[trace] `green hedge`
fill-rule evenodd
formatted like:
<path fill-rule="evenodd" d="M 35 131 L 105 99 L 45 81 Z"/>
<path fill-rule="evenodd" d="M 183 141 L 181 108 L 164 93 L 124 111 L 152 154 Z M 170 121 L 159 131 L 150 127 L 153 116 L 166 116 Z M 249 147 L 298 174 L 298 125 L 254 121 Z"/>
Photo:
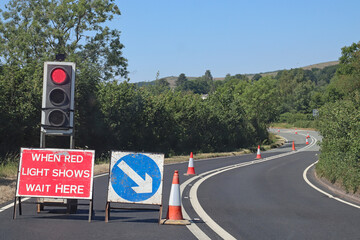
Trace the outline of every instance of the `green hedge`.
<path fill-rule="evenodd" d="M 316 123 L 314 118 L 311 114 L 297 113 L 293 113 L 288 112 L 281 114 L 279 117 L 279 122 L 284 123 L 288 123 L 299 128 L 316 128 Z"/>
<path fill-rule="evenodd" d="M 321 152 L 319 162 L 316 167 L 316 170 L 319 175 L 328 179 L 333 183 L 338 182 L 343 184 L 347 191 L 352 192 L 358 191 L 360 184 L 360 111 L 358 105 L 351 101 L 337 101 L 337 102 L 327 104 L 321 109 L 319 119 L 319 130 L 323 138 L 321 145 Z"/>

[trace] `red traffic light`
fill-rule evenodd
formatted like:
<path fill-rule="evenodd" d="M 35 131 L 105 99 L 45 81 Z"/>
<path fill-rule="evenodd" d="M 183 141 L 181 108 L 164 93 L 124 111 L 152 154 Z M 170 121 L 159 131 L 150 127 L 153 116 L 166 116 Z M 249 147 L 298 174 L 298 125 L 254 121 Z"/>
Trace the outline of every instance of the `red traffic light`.
<path fill-rule="evenodd" d="M 69 62 L 45 62 L 44 65 L 43 95 L 42 108 L 42 119 L 41 117 L 42 130 L 54 130 L 64 133 L 73 133 L 74 109 L 75 75 L 75 63 Z"/>
<path fill-rule="evenodd" d="M 67 79 L 67 75 L 64 69 L 60 68 L 55 68 L 51 73 L 51 80 L 56 84 L 65 84 Z"/>

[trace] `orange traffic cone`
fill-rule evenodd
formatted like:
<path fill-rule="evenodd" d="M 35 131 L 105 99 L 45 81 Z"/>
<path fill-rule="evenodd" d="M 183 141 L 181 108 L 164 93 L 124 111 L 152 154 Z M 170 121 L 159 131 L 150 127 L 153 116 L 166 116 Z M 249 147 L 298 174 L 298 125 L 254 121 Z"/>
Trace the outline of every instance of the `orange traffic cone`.
<path fill-rule="evenodd" d="M 295 151 L 296 151 L 295 146 L 294 140 L 292 143 L 292 150 Z"/>
<path fill-rule="evenodd" d="M 295 128 L 295 134 L 297 134 L 297 130 Z"/>
<path fill-rule="evenodd" d="M 307 133 L 307 137 L 305 138 L 310 138 L 309 133 Z"/>
<path fill-rule="evenodd" d="M 310 144 L 309 143 L 308 138 L 306 138 L 306 145 Z"/>
<path fill-rule="evenodd" d="M 193 152 L 191 152 L 190 155 L 188 167 L 187 173 L 183 175 L 195 175 L 194 164 L 193 156 Z"/>
<path fill-rule="evenodd" d="M 256 159 L 261 159 L 260 146 L 259 144 L 258 147 Z"/>
<path fill-rule="evenodd" d="M 181 201 L 180 190 L 179 177 L 178 170 L 175 170 L 173 177 L 172 185 L 171 188 L 170 193 L 168 210 L 166 218 L 161 221 L 162 224 L 185 225 L 187 225 L 191 223 L 187 220 L 183 219 L 181 208 Z"/>
<path fill-rule="evenodd" d="M 280 132 L 280 129 L 278 129 L 278 132 Z"/>

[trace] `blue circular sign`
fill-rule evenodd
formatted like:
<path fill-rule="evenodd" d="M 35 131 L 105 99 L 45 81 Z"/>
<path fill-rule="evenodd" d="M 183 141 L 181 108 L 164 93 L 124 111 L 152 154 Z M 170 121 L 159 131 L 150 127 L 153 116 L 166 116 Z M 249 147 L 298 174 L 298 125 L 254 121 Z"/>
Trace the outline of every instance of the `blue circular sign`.
<path fill-rule="evenodd" d="M 143 154 L 129 154 L 122 157 L 116 162 L 111 171 L 111 180 L 112 187 L 117 194 L 122 198 L 128 201 L 136 202 L 139 201 L 143 201 L 153 196 L 157 191 L 161 183 L 161 173 L 159 168 L 155 161 L 149 157 Z"/>

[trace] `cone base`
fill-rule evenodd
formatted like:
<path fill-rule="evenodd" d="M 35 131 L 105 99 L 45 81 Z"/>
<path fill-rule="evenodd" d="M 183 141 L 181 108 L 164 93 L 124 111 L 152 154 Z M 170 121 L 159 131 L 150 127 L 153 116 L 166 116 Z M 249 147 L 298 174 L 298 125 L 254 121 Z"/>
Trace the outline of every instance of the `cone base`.
<path fill-rule="evenodd" d="M 166 219 L 162 219 L 160 222 L 160 224 L 167 225 L 190 225 L 191 223 L 190 221 L 185 219 L 181 220 L 174 220 Z"/>
<path fill-rule="evenodd" d="M 168 212 L 166 218 L 170 220 L 183 220 L 183 219 L 182 213 L 181 206 L 168 206 Z"/>
<path fill-rule="evenodd" d="M 188 167 L 187 173 L 183 175 L 195 175 L 195 172 L 194 167 Z"/>
<path fill-rule="evenodd" d="M 184 173 L 184 176 L 196 176 L 198 174 L 193 173 L 195 174 Z"/>
<path fill-rule="evenodd" d="M 262 157 L 258 155 L 256 158 L 257 159 L 261 159 Z"/>

